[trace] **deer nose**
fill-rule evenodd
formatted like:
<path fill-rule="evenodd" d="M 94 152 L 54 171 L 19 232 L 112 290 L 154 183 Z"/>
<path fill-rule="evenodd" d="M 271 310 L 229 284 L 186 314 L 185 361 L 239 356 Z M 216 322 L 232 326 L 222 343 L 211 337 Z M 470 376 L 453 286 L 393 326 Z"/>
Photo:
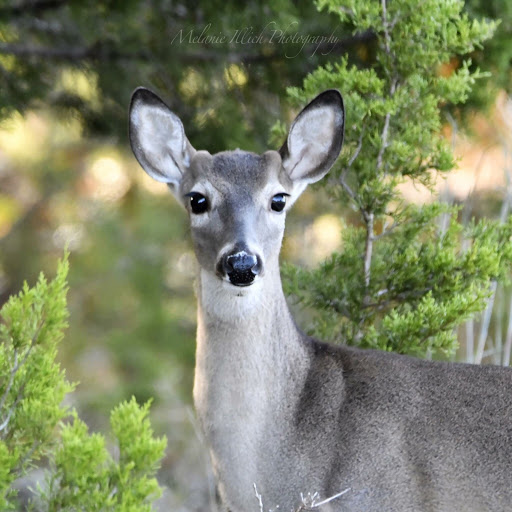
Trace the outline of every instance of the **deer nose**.
<path fill-rule="evenodd" d="M 249 253 L 244 250 L 239 250 L 239 251 L 224 255 L 221 261 L 221 267 L 223 275 L 227 275 L 231 283 L 237 286 L 248 286 L 252 284 L 255 278 L 261 272 L 261 266 L 259 258 L 255 255 Z"/>

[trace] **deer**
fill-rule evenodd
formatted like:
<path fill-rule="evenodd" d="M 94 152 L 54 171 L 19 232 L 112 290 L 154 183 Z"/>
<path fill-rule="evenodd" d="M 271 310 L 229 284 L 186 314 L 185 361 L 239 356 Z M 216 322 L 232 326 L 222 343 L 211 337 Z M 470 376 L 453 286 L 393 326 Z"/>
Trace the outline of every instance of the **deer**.
<path fill-rule="evenodd" d="M 323 510 L 359 512 L 467 512 L 512 510 L 512 371 L 507 368 L 423 360 L 392 353 L 324 343 L 303 333 L 294 321 L 282 289 L 279 260 L 287 212 L 307 186 L 323 178 L 338 158 L 344 137 L 345 111 L 341 94 L 332 88 L 316 96 L 296 117 L 281 148 L 258 154 L 238 149 L 215 153 L 193 149 L 180 119 L 154 92 L 140 87 L 133 92 L 129 115 L 129 137 L 134 156 L 148 175 L 165 184 L 187 212 L 197 265 L 197 337 L 193 398 L 199 424 L 210 455 L 221 511 L 248 512 L 268 510 L 304 510 L 300 496 L 312 491 L 324 498 L 338 496 L 323 506 Z"/>

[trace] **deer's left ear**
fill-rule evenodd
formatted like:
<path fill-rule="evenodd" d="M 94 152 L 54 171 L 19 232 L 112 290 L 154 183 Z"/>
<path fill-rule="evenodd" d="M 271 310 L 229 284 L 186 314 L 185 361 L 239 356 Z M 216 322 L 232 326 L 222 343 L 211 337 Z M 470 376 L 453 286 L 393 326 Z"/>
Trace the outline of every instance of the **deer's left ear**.
<path fill-rule="evenodd" d="M 331 89 L 323 92 L 310 102 L 298 115 L 291 126 L 287 139 L 279 151 L 284 169 L 294 184 L 298 185 L 298 189 L 303 189 L 307 184 L 315 182 L 325 176 L 339 155 L 342 145 L 344 133 L 344 108 L 342 96 L 337 90 Z"/>

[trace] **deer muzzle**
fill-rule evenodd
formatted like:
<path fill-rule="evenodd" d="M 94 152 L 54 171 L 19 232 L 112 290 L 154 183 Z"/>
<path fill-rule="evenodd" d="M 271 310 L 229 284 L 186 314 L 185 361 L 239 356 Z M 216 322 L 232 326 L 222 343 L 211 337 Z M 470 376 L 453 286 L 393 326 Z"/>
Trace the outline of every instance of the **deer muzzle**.
<path fill-rule="evenodd" d="M 221 257 L 218 266 L 218 271 L 221 276 L 227 276 L 232 284 L 236 286 L 250 286 L 254 281 L 255 277 L 261 273 L 261 261 L 258 256 L 250 253 L 243 249 L 228 253 Z"/>

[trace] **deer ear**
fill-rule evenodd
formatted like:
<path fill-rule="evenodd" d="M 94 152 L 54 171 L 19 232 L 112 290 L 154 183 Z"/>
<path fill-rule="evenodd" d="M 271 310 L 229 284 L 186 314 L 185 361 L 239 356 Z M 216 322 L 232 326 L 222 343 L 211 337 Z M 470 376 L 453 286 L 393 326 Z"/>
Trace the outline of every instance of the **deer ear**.
<path fill-rule="evenodd" d="M 181 121 L 156 94 L 145 88 L 138 88 L 133 93 L 130 106 L 129 119 L 129 134 L 131 146 L 135 156 L 142 167 L 151 177 L 158 181 L 168 183 L 176 192 L 182 179 L 184 172 L 188 169 L 191 160 L 196 152 L 187 139 Z"/>
<path fill-rule="evenodd" d="M 302 188 L 308 184 L 320 180 L 330 169 L 339 155 L 342 145 L 344 133 L 344 109 L 342 97 L 338 90 L 331 89 L 323 92 L 310 102 L 298 115 L 291 126 L 287 139 L 279 151 L 281 155 L 283 168 L 291 180 Z"/>

